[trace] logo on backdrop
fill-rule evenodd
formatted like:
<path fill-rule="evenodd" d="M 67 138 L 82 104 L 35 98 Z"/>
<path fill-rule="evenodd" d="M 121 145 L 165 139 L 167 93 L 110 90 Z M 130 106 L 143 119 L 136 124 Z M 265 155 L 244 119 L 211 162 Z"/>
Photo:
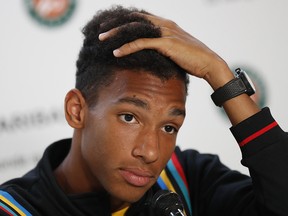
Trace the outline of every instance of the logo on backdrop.
<path fill-rule="evenodd" d="M 267 106 L 267 100 L 268 96 L 267 89 L 268 91 L 267 86 L 264 81 L 264 74 L 260 74 L 259 72 L 252 68 L 248 66 L 243 65 L 243 66 L 240 65 L 241 70 L 242 69 L 248 74 L 252 81 L 256 89 L 256 93 L 253 95 L 251 95 L 251 97 L 255 103 L 257 103 L 260 108 Z M 239 66 L 235 67 L 231 67 L 231 69 L 234 73 L 234 69 L 239 67 Z M 223 109 L 221 109 L 221 112 L 224 113 Z"/>
<path fill-rule="evenodd" d="M 15 133 L 18 131 L 28 130 L 32 128 L 38 128 L 42 126 L 46 126 L 61 123 L 65 123 L 65 119 L 63 111 L 63 108 L 54 108 L 50 110 L 38 109 L 40 110 L 35 110 L 28 112 L 21 112 L 13 114 L 6 116 L 1 116 L 0 114 L 0 137 L 4 134 L 11 133 Z"/>
<path fill-rule="evenodd" d="M 228 3 L 239 2 L 243 1 L 242 2 L 246 1 L 244 2 L 250 2 L 254 0 L 204 0 L 207 2 L 213 4 L 220 3 L 218 4 L 223 3 Z"/>
<path fill-rule="evenodd" d="M 74 12 L 77 4 L 76 1 L 78 0 L 25 0 L 25 4 L 28 10 L 30 15 L 37 21 L 41 24 L 48 26 L 58 26 L 63 24 L 69 20 Z"/>

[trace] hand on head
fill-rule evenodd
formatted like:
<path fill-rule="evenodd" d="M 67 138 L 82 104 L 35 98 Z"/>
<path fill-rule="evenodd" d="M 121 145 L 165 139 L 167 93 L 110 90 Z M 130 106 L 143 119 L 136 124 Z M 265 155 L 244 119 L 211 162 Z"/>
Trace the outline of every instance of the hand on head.
<path fill-rule="evenodd" d="M 122 57 L 141 50 L 148 49 L 153 49 L 165 56 L 168 57 L 178 65 L 189 73 L 189 74 L 197 77 L 206 79 L 214 89 L 221 86 L 222 82 L 224 83 L 233 78 L 233 76 L 224 60 L 200 41 L 185 31 L 172 21 L 154 15 L 150 15 L 142 13 L 136 13 L 140 16 L 142 16 L 151 21 L 153 25 L 161 30 L 161 37 L 157 38 L 142 38 L 129 42 L 114 50 L 113 54 L 117 57 Z M 102 33 L 99 36 L 99 40 L 104 41 L 117 33 L 121 27 L 118 27 Z"/>

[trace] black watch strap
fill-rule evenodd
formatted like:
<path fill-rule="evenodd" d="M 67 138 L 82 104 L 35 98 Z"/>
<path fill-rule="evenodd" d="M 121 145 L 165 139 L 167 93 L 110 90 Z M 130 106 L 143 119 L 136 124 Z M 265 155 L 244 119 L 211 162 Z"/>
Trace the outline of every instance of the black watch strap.
<path fill-rule="evenodd" d="M 211 97 L 213 101 L 216 105 L 221 107 L 224 102 L 237 96 L 242 94 L 246 92 L 246 87 L 241 78 L 234 78 L 234 79 L 230 81 L 223 86 L 217 89 L 211 96 Z"/>

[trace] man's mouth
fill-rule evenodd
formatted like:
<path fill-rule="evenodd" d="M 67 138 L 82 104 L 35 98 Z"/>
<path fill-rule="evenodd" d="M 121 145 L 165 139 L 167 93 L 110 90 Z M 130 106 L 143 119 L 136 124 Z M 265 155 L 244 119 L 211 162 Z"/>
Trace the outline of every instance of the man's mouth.
<path fill-rule="evenodd" d="M 127 168 L 123 169 L 120 169 L 120 175 L 130 184 L 134 186 L 141 187 L 147 186 L 154 178 L 152 174 L 150 172 L 142 170 L 135 168 Z"/>

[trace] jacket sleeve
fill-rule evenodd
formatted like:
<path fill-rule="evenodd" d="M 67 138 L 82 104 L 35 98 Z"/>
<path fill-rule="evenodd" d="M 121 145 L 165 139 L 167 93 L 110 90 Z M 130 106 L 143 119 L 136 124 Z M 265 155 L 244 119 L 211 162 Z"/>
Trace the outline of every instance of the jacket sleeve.
<path fill-rule="evenodd" d="M 194 150 L 176 151 L 178 157 L 185 174 L 188 184 L 193 216 L 201 216 L 199 215 L 212 216 L 218 215 L 225 216 L 288 216 L 288 136 L 279 126 L 272 117 L 267 107 L 260 112 L 230 129 L 239 144 L 243 155 L 242 164 L 248 167 L 250 172 L 250 176 L 244 175 L 237 171 L 230 170 L 229 168 L 222 164 L 217 155 L 207 154 L 201 154 Z"/>
<path fill-rule="evenodd" d="M 244 121 L 236 126 L 231 128 L 232 133 L 236 139 L 242 151 L 242 164 L 249 168 L 250 175 L 252 179 L 255 196 L 257 203 L 261 206 L 260 210 L 262 215 L 271 215 L 288 216 L 288 135 L 284 132 L 273 118 L 268 108 L 264 108 L 263 110 L 250 118 Z"/>

